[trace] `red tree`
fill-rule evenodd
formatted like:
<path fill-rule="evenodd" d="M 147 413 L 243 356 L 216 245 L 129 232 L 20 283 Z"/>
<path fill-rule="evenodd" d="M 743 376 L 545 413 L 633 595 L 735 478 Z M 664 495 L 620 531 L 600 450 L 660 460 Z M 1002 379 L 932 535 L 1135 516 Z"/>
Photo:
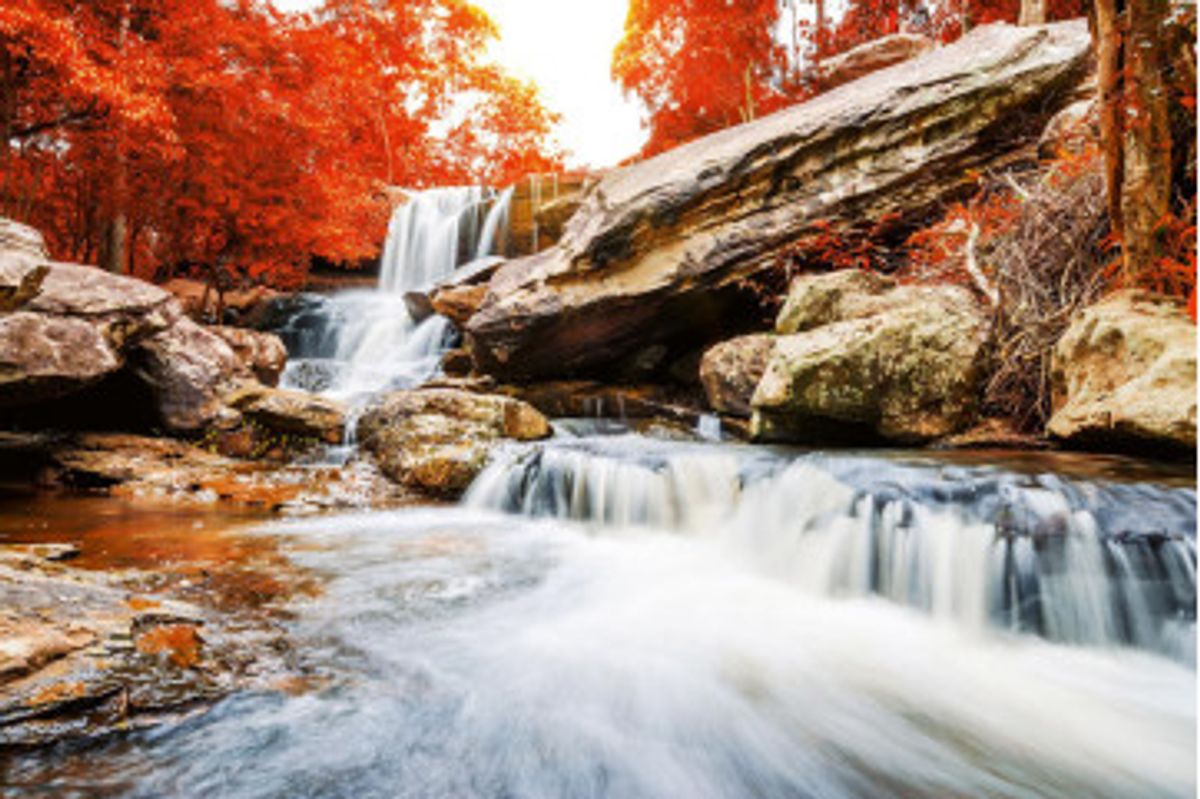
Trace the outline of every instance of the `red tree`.
<path fill-rule="evenodd" d="M 284 15 L 252 0 L 8 0 L 0 12 L 0 211 L 45 229 L 55 255 L 161 277 L 196 270 L 214 280 L 236 277 L 280 283 L 296 282 L 314 256 L 347 263 L 375 254 L 387 214 L 384 186 L 515 180 L 522 168 L 552 168 L 558 155 L 546 145 L 554 119 L 541 105 L 535 92 L 479 57 L 495 29 L 488 18 L 464 0 L 331 0 L 312 15 Z"/>

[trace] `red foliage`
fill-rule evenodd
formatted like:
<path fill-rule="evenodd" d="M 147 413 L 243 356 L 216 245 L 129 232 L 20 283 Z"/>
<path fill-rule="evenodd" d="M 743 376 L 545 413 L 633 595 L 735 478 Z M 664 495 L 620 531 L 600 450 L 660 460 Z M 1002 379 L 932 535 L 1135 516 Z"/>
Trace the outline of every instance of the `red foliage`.
<path fill-rule="evenodd" d="M 161 277 L 188 270 L 284 285 L 301 281 L 312 257 L 347 263 L 374 256 L 387 219 L 384 186 L 512 181 L 525 171 L 557 168 L 560 158 L 546 143 L 554 118 L 541 106 L 536 91 L 479 59 L 495 29 L 488 17 L 464 0 L 330 0 L 314 15 L 285 15 L 252 0 L 8 0 L 0 6 L 0 210 L 45 230 L 55 256 L 97 263 L 107 230 L 118 217 L 128 225 L 128 270 Z"/>
<path fill-rule="evenodd" d="M 772 85 L 786 64 L 785 54 L 774 35 L 780 12 L 778 0 L 630 0 L 624 35 L 613 54 L 613 76 L 625 90 L 641 99 L 649 112 L 650 137 L 643 154 L 651 155 L 779 107 L 785 96 Z"/>

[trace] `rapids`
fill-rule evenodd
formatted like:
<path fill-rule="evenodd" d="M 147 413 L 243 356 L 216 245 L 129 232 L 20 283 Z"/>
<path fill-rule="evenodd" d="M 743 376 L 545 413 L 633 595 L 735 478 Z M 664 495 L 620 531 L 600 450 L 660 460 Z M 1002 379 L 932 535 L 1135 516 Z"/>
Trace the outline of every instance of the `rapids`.
<path fill-rule="evenodd" d="M 1070 477 L 1036 468 L 969 465 L 924 455 L 829 454 L 662 441 L 563 425 L 550 443 L 516 446 L 495 459 L 460 506 L 341 516 L 269 525 L 260 534 L 281 538 L 295 561 L 326 579 L 323 595 L 292 608 L 307 670 L 326 684 L 305 694 L 240 694 L 189 723 L 79 754 L 72 769 L 26 761 L 17 776 L 71 794 L 71 787 L 130 797 L 696 797 L 1186 797 L 1195 791 L 1194 562 L 1195 491 L 1177 480 Z"/>

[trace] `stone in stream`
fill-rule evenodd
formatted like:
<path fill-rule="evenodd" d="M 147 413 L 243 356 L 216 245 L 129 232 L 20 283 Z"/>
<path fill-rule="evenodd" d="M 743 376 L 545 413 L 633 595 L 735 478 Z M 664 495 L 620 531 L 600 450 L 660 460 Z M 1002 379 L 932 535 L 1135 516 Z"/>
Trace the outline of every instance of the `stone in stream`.
<path fill-rule="evenodd" d="M 718 412 L 748 419 L 752 413 L 750 402 L 766 368 L 775 346 L 776 337 L 770 334 L 752 334 L 721 342 L 705 352 L 700 364 L 700 378 L 710 407 Z"/>
<path fill-rule="evenodd" d="M 974 420 L 990 335 L 990 321 L 967 290 L 953 286 L 896 286 L 874 295 L 844 292 L 847 276 L 836 274 L 797 279 L 780 319 L 780 328 L 800 331 L 779 336 L 752 399 L 752 434 L 756 439 L 819 442 L 842 438 L 880 439 L 905 444 L 927 442 L 962 430 Z M 881 288 L 890 282 L 880 279 L 875 288 Z"/>
<path fill-rule="evenodd" d="M 503 438 L 524 441 L 548 437 L 552 433 L 547 419 L 529 404 L 509 397 L 480 394 L 454 389 L 426 389 L 394 392 L 380 396 L 368 408 L 358 422 L 357 435 L 362 448 L 372 456 L 382 471 L 398 483 L 444 496 L 452 496 L 463 491 L 486 464 L 490 448 Z"/>
<path fill-rule="evenodd" d="M 1051 436 L 1077 446 L 1136 449 L 1151 453 L 1173 452 L 1194 454 L 1196 439 L 1196 328 L 1181 300 L 1135 291 L 1121 291 L 1084 310 L 1072 323 L 1055 347 L 1052 363 L 1053 413 L 1046 429 Z"/>
<path fill-rule="evenodd" d="M 339 444 L 343 439 L 347 409 L 339 402 L 302 391 L 295 391 L 250 384 L 236 390 L 222 399 L 224 403 L 240 412 L 246 420 L 279 435 L 300 437 L 330 444 Z"/>
<path fill-rule="evenodd" d="M 540 379 L 601 370 L 653 344 L 683 341 L 692 347 L 724 329 L 729 296 L 743 279 L 769 267 L 784 248 L 802 247 L 806 239 L 830 232 L 856 238 L 885 218 L 914 225 L 933 208 L 969 189 L 975 170 L 994 169 L 1035 156 L 1036 138 L 1086 75 L 1090 44 L 1086 23 L 1081 20 L 1038 27 L 989 26 L 978 28 L 956 43 L 849 83 L 807 102 L 700 139 L 650 159 L 607 173 L 589 191 L 556 247 L 503 265 L 491 279 L 485 302 L 465 327 L 477 366 L 505 380 Z"/>
<path fill-rule="evenodd" d="M 226 326 L 210 326 L 208 329 L 220 337 L 230 346 L 234 353 L 262 384 L 272 387 L 277 386 L 281 375 L 286 365 L 288 354 L 286 347 L 278 335 L 249 329 Z"/>

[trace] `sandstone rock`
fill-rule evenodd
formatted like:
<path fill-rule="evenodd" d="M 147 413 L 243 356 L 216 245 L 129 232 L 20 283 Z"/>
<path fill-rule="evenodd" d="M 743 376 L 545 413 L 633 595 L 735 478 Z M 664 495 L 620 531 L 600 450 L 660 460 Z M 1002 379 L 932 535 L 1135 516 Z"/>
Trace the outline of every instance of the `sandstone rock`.
<path fill-rule="evenodd" d="M 82 319 L 64 318 L 20 311 L 0 316 L 0 407 L 24 405 L 68 395 L 94 384 L 121 368 L 123 361 L 113 349 L 97 327 Z"/>
<path fill-rule="evenodd" d="M 750 417 L 752 413 L 751 400 L 764 373 L 775 345 L 775 337 L 768 334 L 754 334 L 733 339 L 719 344 L 706 351 L 700 364 L 700 378 L 710 406 L 715 411 L 742 417 Z"/>
<path fill-rule="evenodd" d="M 823 91 L 827 91 L 875 72 L 921 55 L 934 48 L 934 42 L 925 36 L 911 33 L 896 33 L 872 40 L 823 62 L 816 78 L 817 84 Z"/>
<path fill-rule="evenodd" d="M 44 278 L 37 295 L 24 306 L 23 310 L 86 321 L 99 329 L 114 349 L 122 351 L 144 339 L 168 328 L 182 317 L 182 310 L 169 293 L 147 282 L 109 273 L 96 267 L 53 262 Z"/>
<path fill-rule="evenodd" d="M 1122 291 L 1085 310 L 1070 326 L 1055 348 L 1052 364 L 1053 414 L 1047 426 L 1048 434 L 1083 447 L 1098 446 L 1140 449 L 1153 452 L 1165 447 L 1188 453 L 1194 452 L 1196 432 L 1196 329 L 1181 301 L 1140 292 Z"/>
<path fill-rule="evenodd" d="M 693 343 L 715 335 L 727 289 L 769 265 L 780 251 L 828 231 L 853 236 L 886 217 L 913 222 L 967 186 L 974 170 L 996 168 L 1031 155 L 1038 134 L 1085 72 L 1091 42 L 1084 20 L 1037 27 L 986 26 L 976 29 L 956 43 L 849 83 L 800 105 L 715 134 L 604 176 L 586 195 L 558 245 L 542 253 L 505 263 L 490 281 L 488 297 L 466 326 L 467 340 L 480 369 L 509 379 L 530 380 L 597 370 L 649 345 L 685 337 Z"/>
<path fill-rule="evenodd" d="M 246 368 L 263 384 L 269 386 L 276 386 L 287 362 L 288 352 L 278 335 L 241 328 L 225 326 L 209 326 L 209 330 L 217 335 L 227 343 Z"/>
<path fill-rule="evenodd" d="M 951 434 L 971 423 L 977 404 L 978 383 L 984 366 L 989 324 L 967 291 L 956 287 L 902 287 L 887 294 L 886 306 L 874 314 L 860 313 L 861 308 L 851 308 L 847 317 L 797 333 L 778 337 L 766 369 L 752 399 L 752 432 L 757 439 L 814 442 L 843 439 L 872 440 L 882 439 L 903 443 L 920 443 Z M 828 278 L 813 278 L 818 282 L 835 283 Z"/>
<path fill-rule="evenodd" d="M 482 304 L 487 294 L 488 289 L 486 285 L 466 285 L 442 288 L 434 291 L 429 299 L 433 311 L 448 318 L 459 328 L 464 327 L 468 319 L 476 313 Z"/>
<path fill-rule="evenodd" d="M 239 421 L 238 414 L 223 403 L 222 398 L 243 382 L 251 379 L 249 371 L 221 337 L 187 318 L 182 318 L 166 330 L 141 343 L 138 349 L 137 371 L 154 393 L 157 407 L 162 422 L 168 430 L 178 433 L 195 433 L 209 427 L 231 427 Z"/>
<path fill-rule="evenodd" d="M 450 389 L 431 389 L 395 392 L 382 396 L 369 407 L 358 423 L 357 432 L 360 445 L 372 455 L 384 473 L 401 484 L 443 495 L 452 495 L 463 491 L 485 465 L 491 445 L 500 439 L 531 440 L 547 437 L 551 432 L 547 419 L 530 405 L 511 398 Z"/>
<path fill-rule="evenodd" d="M 865 317 L 906 304 L 906 298 L 895 294 L 896 281 L 877 273 L 858 269 L 844 269 L 820 276 L 806 276 L 793 281 L 776 322 L 776 332 L 782 334 L 803 332 L 832 322 Z"/>
<path fill-rule="evenodd" d="M 341 403 L 305 392 L 251 385 L 239 389 L 224 398 L 225 404 L 239 411 L 243 417 L 273 432 L 315 439 L 331 444 L 342 443 L 345 427 L 346 409 Z"/>

